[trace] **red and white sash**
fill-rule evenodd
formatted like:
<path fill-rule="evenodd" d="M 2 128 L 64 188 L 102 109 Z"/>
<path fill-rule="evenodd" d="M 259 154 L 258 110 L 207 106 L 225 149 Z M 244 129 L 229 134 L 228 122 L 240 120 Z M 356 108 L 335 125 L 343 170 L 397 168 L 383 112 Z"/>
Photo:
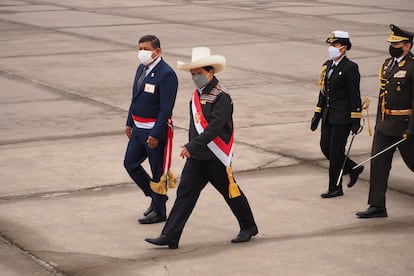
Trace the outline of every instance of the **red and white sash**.
<path fill-rule="evenodd" d="M 166 176 L 167 175 L 169 168 L 170 170 L 171 164 L 172 144 L 173 140 L 173 128 L 172 121 L 171 117 L 168 121 L 167 137 L 164 152 L 164 157 L 163 172 Z M 146 118 L 137 116 L 132 114 L 132 117 L 136 126 L 139 128 L 146 129 L 151 129 L 155 126 L 156 118 Z"/>
<path fill-rule="evenodd" d="M 154 127 L 156 120 L 156 118 L 146 118 L 137 116 L 133 114 L 132 113 L 132 118 L 136 126 L 136 127 L 144 129 L 151 129 Z"/>
<path fill-rule="evenodd" d="M 164 151 L 164 159 L 163 170 L 163 174 L 167 175 L 169 170 L 171 166 L 172 145 L 173 139 L 173 130 L 172 119 L 169 119 L 168 122 L 167 136 L 166 143 Z"/>
<path fill-rule="evenodd" d="M 218 136 L 211 141 L 207 145 L 208 147 L 214 154 L 226 167 L 230 166 L 232 158 L 233 151 L 234 131 L 233 132 L 230 141 L 227 143 L 221 138 Z M 199 134 L 203 133 L 208 124 L 208 122 L 204 116 L 202 110 L 198 91 L 197 88 L 194 92 L 192 99 L 192 112 L 194 124 L 196 129 Z"/>

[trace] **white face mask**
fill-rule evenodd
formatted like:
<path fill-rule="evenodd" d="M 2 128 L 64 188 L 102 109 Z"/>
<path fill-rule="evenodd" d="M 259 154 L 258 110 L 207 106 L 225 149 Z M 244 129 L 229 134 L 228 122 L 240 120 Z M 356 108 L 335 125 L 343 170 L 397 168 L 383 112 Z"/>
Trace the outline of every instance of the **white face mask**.
<path fill-rule="evenodd" d="M 328 54 L 330 59 L 335 59 L 339 57 L 340 57 L 341 53 L 340 50 L 342 47 L 337 48 L 333 46 L 329 46 L 328 50 Z"/>
<path fill-rule="evenodd" d="M 152 54 L 153 51 L 147 50 L 139 50 L 138 54 L 138 58 L 141 64 L 142 63 L 143 65 L 147 65 L 153 61 Z"/>

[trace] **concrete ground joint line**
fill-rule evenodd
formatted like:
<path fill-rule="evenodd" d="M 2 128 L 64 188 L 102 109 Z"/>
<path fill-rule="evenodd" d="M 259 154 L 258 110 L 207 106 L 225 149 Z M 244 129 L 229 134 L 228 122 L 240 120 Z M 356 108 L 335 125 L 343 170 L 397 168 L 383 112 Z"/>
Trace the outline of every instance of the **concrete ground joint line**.
<path fill-rule="evenodd" d="M 124 43 L 102 38 L 99 39 L 95 37 L 72 32 L 68 31 L 64 31 L 64 28 L 60 28 L 44 27 L 36 25 L 27 24 L 27 23 L 18 22 L 2 19 L 0 21 L 5 21 L 10 23 L 22 25 L 46 30 L 69 35 L 80 38 L 84 38 L 95 41 L 105 42 L 110 44 L 119 45 L 125 47 L 131 47 L 131 50 L 134 50 L 135 44 Z M 282 74 L 277 74 L 273 73 L 254 70 L 233 66 L 228 65 L 226 67 L 248 72 L 253 72 L 259 74 L 272 76 L 281 78 L 285 78 L 287 80 L 294 81 L 302 83 L 308 83 L 314 81 L 313 79 L 295 78 L 288 75 Z M 183 55 L 171 53 L 166 49 L 165 53 L 174 57 L 178 57 L 183 58 L 188 56 Z M 172 23 L 181 24 L 185 24 L 182 22 L 170 22 Z M 226 29 L 221 29 L 224 31 L 231 32 Z M 200 27 L 209 28 L 207 27 L 202 25 Z M 77 92 L 73 94 L 79 95 Z M 113 15 L 112 13 L 108 15 Z M 123 51 L 126 49 L 122 49 Z"/>
<path fill-rule="evenodd" d="M 402 9 L 398 9 L 386 7 L 386 8 L 378 6 L 379 5 L 372 5 L 368 6 L 364 5 L 357 5 L 344 2 L 341 2 L 341 5 L 352 7 L 360 8 L 362 7 L 367 8 L 378 9 L 386 11 L 390 11 L 391 10 L 397 12 L 406 12 L 407 10 Z M 330 2 L 318 1 L 318 3 L 326 4 L 331 5 L 332 5 L 332 2 Z M 375 11 L 374 13 L 376 13 Z"/>
<path fill-rule="evenodd" d="M 117 111 L 127 112 L 127 110 L 102 102 L 99 101 L 89 97 L 83 96 L 78 92 L 73 90 L 63 89 L 52 84 L 39 80 L 31 78 L 27 76 L 21 75 L 4 69 L 0 69 L 0 75 L 4 75 L 10 78 L 14 79 L 23 80 L 49 89 L 57 93 L 63 94 L 64 95 L 68 95 L 76 97 L 79 100 L 88 101 L 92 103 L 100 105 L 114 109 Z"/>
<path fill-rule="evenodd" d="M 302 120 L 298 121 L 290 122 L 266 123 L 254 123 L 240 127 L 235 128 L 238 129 L 250 129 L 253 127 L 260 127 L 273 126 L 277 126 L 290 125 L 301 124 L 310 122 L 310 120 Z"/>
<path fill-rule="evenodd" d="M 55 27 L 46 27 L 19 22 L 12 21 L 3 19 L 0 19 L 7 22 L 11 22 L 15 24 L 27 25 L 34 28 L 38 28 L 48 30 L 55 32 L 60 33 L 71 35 L 76 37 L 80 37 L 95 41 L 102 41 L 111 44 L 120 45 L 130 47 L 135 46 L 129 44 L 102 38 L 97 38 L 93 36 L 85 35 L 68 31 L 64 31 L 65 28 L 72 28 L 70 27 L 65 27 L 61 28 Z M 65 5 L 54 5 L 60 7 L 64 7 L 70 10 L 75 11 L 80 11 L 98 14 L 111 15 L 120 17 L 135 18 L 137 17 L 125 15 L 121 15 L 116 13 L 106 12 L 97 12 L 93 10 L 82 8 L 77 8 L 69 7 Z M 308 80 L 301 78 L 297 79 L 287 75 L 277 74 L 273 74 L 265 72 L 255 71 L 251 72 L 269 74 L 273 76 L 284 77 L 288 79 L 300 82 L 304 82 L 306 83 L 314 80 Z M 185 22 L 174 20 L 160 21 L 160 24 L 164 23 L 183 24 L 188 24 L 187 20 Z M 303 40 L 298 40 L 293 37 L 286 36 L 287 39 L 291 41 L 298 41 L 303 42 Z M 206 28 L 211 28 L 202 24 L 197 25 L 193 23 L 192 25 L 201 27 Z M 253 32 L 246 32 L 246 31 L 242 33 L 257 36 L 257 34 Z M 241 68 L 228 66 L 230 68 L 234 68 L 240 70 L 247 71 L 252 71 Z M 230 32 L 234 32 L 235 31 L 223 28 L 219 30 Z M 177 57 L 183 57 L 180 55 L 170 53 L 170 55 Z M 319 41 L 308 40 L 315 44 L 319 44 Z M 149 20 L 153 20 L 150 18 L 140 17 Z M 382 51 L 378 51 L 379 54 L 382 54 Z M 276 12 L 280 14 L 280 11 Z M 168 51 L 165 52 L 168 53 Z"/>
<path fill-rule="evenodd" d="M 411 221 L 406 218 L 403 220 L 399 219 L 378 221 L 374 220 L 370 221 L 355 220 L 355 222 L 348 224 L 340 225 L 332 227 L 327 227 L 304 232 L 293 233 L 289 234 L 283 233 L 274 233 L 268 234 L 263 232 L 250 243 L 245 246 L 254 246 L 269 242 L 282 242 L 303 239 L 312 239 L 320 237 L 333 236 L 337 236 L 356 235 L 367 232 L 377 232 L 386 231 L 390 228 L 414 228 L 414 217 L 410 217 Z M 223 241 L 217 241 L 213 242 L 198 244 L 195 248 L 181 247 L 177 252 L 176 250 L 172 251 L 167 248 L 154 248 L 154 250 L 161 250 L 167 254 L 163 254 L 154 256 L 144 256 L 141 258 L 135 258 L 136 261 L 140 260 L 141 261 L 150 260 L 162 264 L 165 269 L 165 264 L 164 260 L 178 257 L 182 258 L 183 257 L 210 251 L 221 251 L 222 248 L 229 249 L 228 243 L 224 243 Z M 189 244 L 186 246 L 193 246 L 193 244 Z M 232 246 L 237 247 L 237 244 Z"/>
<path fill-rule="evenodd" d="M 99 50 L 81 51 L 77 51 L 67 52 L 69 51 L 61 52 L 49 53 L 41 54 L 43 53 L 37 54 L 27 54 L 17 55 L 5 56 L 1 56 L 0 59 L 18 58 L 39 57 L 62 56 L 63 55 L 76 55 L 89 54 L 104 53 L 108 53 L 117 52 L 115 53 L 131 51 L 131 49 L 130 48 L 126 48 L 124 49 L 118 49 L 110 50 L 112 49 L 103 50 Z"/>
<path fill-rule="evenodd" d="M 60 135 L 54 136 L 46 136 L 30 138 L 25 139 L 13 140 L 8 140 L 0 141 L 0 148 L 3 146 L 7 146 L 12 145 L 30 143 L 35 142 L 52 141 L 56 141 L 72 139 L 87 138 L 92 138 L 101 137 L 114 136 L 125 135 L 123 130 L 118 130 L 117 131 L 103 132 L 98 132 L 92 133 L 94 132 L 76 134 L 68 136 L 69 135 L 58 136 Z"/>
<path fill-rule="evenodd" d="M 47 136 L 31 138 L 16 140 L 6 140 L 0 141 L 0 150 L 2 146 L 7 146 L 19 144 L 31 143 L 35 142 L 52 141 L 58 141 L 70 139 L 87 138 L 105 137 L 112 136 L 125 135 L 123 130 L 115 130 L 117 131 L 101 132 L 93 132 L 76 134 L 68 136 L 69 135 L 63 136 Z M 173 126 L 178 130 L 186 130 L 188 129 L 184 128 Z"/>
<path fill-rule="evenodd" d="M 94 41 L 103 42 L 113 45 L 118 45 L 124 47 L 130 47 L 134 46 L 127 43 L 117 42 L 117 41 L 105 39 L 106 38 L 99 38 L 92 36 L 76 33 L 71 32 L 69 31 L 65 31 L 64 28 L 61 29 L 57 27 L 48 27 L 30 24 L 17 21 L 9 20 L 0 17 L 0 21 L 7 22 L 12 24 L 24 26 L 29 27 L 34 29 L 38 29 L 48 31 L 52 33 L 56 33 L 65 34 L 70 36 L 79 38 L 83 38 Z"/>
<path fill-rule="evenodd" d="M 283 156 L 281 156 L 279 157 L 273 158 L 273 159 L 266 162 L 258 167 L 259 169 L 265 167 L 270 164 L 274 162 L 283 158 Z"/>
<path fill-rule="evenodd" d="M 58 270 L 52 265 L 46 261 L 36 256 L 31 252 L 29 250 L 25 249 L 16 242 L 14 240 L 10 239 L 0 232 L 0 241 L 19 251 L 19 252 L 27 258 L 34 262 L 38 265 L 43 269 L 56 275 L 60 276 L 64 276 L 66 274 L 64 274 Z"/>
<path fill-rule="evenodd" d="M 12 196 L 1 196 L 0 199 L 0 204 L 1 202 L 2 201 L 8 201 L 21 200 L 37 198 L 46 198 L 70 195 L 83 192 L 95 192 L 98 188 L 98 191 L 115 188 L 117 188 L 129 186 L 135 186 L 135 184 L 131 182 L 125 182 L 121 183 L 117 183 L 105 185 L 99 185 L 91 187 L 84 188 L 71 190 L 49 191 L 29 194 Z"/>
<path fill-rule="evenodd" d="M 299 165 L 311 166 L 326 170 L 329 170 L 329 168 L 327 168 L 317 162 L 325 161 L 325 159 L 317 159 L 313 160 L 309 159 L 302 159 L 302 163 Z M 414 193 L 409 191 L 406 191 L 397 187 L 392 186 L 388 185 L 388 190 L 396 192 L 400 194 L 412 197 L 414 197 Z M 363 182 L 367 183 L 368 187 L 370 184 L 370 180 L 365 178 L 362 178 L 360 175 L 358 182 L 364 181 Z"/>
<path fill-rule="evenodd" d="M 270 149 L 263 148 L 259 146 L 250 144 L 250 143 L 239 141 L 236 142 L 239 144 L 240 144 L 254 148 L 262 151 L 268 153 L 276 154 L 282 156 L 280 157 L 285 157 L 290 158 L 301 161 L 303 160 L 298 157 L 293 155 L 283 153 Z"/>

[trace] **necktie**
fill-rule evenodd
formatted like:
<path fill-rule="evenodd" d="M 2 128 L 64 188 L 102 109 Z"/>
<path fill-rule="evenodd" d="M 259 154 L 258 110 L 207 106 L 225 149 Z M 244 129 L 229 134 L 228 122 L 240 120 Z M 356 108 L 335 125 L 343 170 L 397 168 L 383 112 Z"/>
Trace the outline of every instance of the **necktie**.
<path fill-rule="evenodd" d="M 391 72 L 397 63 L 397 59 L 395 57 L 392 64 L 390 67 L 389 72 Z"/>
<path fill-rule="evenodd" d="M 137 88 L 138 90 L 141 85 L 144 79 L 146 74 L 147 66 L 145 66 L 138 79 L 137 84 Z"/>
<path fill-rule="evenodd" d="M 328 73 L 328 80 L 330 78 L 335 68 L 335 64 L 333 64 L 330 69 Z"/>

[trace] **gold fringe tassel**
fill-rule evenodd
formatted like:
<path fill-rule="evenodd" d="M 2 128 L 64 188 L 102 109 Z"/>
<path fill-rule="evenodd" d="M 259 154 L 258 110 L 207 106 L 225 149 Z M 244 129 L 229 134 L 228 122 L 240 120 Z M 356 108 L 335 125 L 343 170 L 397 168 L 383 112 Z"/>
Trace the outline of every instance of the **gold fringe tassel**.
<path fill-rule="evenodd" d="M 169 188 L 176 188 L 177 184 L 177 178 L 170 169 L 169 171 L 168 169 L 168 173 L 161 176 L 160 181 L 158 182 L 150 182 L 150 186 L 153 192 L 163 195 L 167 195 L 167 194 L 168 188 Z M 168 183 L 168 187 L 167 189 L 167 181 Z"/>
<path fill-rule="evenodd" d="M 166 177 L 165 175 L 161 176 L 161 177 L 159 182 L 150 182 L 150 186 L 153 192 L 154 192 L 161 195 L 167 195 Z"/>
<path fill-rule="evenodd" d="M 323 65 L 320 72 L 319 87 L 320 91 L 324 96 L 325 94 L 325 78 L 327 71 L 326 73 L 327 69 L 327 65 Z"/>
<path fill-rule="evenodd" d="M 369 108 L 370 100 L 368 96 L 366 96 L 363 101 L 362 105 L 362 109 L 365 110 L 366 110 L 368 126 L 368 131 L 370 136 L 372 136 L 372 130 L 370 122 L 369 114 L 368 110 Z"/>
<path fill-rule="evenodd" d="M 228 166 L 226 169 L 229 182 L 229 196 L 230 198 L 234 198 L 240 196 L 241 196 L 241 194 L 237 184 L 234 181 L 232 170 L 231 166 Z"/>
<path fill-rule="evenodd" d="M 170 169 L 169 171 L 168 169 L 168 175 L 167 173 L 168 179 L 168 188 L 176 188 L 177 186 L 177 178 Z"/>

